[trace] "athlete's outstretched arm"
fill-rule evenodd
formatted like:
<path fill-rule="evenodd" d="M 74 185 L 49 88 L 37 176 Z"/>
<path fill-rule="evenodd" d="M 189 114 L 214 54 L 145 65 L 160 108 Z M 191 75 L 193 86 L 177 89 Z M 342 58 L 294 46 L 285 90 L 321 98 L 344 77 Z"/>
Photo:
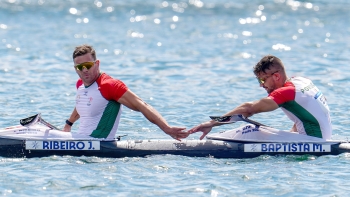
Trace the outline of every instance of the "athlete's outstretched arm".
<path fill-rule="evenodd" d="M 229 116 L 237 114 L 241 114 L 245 117 L 249 117 L 253 115 L 258 113 L 272 111 L 278 108 L 279 107 L 275 101 L 268 97 L 267 97 L 257 101 L 244 103 L 223 115 L 221 116 Z M 212 120 L 205 122 L 198 125 L 192 128 L 188 131 L 190 133 L 203 132 L 203 135 L 199 138 L 202 139 L 211 131 L 214 126 L 218 126 L 222 125 L 222 124 Z"/>
<path fill-rule="evenodd" d="M 183 131 L 187 128 L 181 127 L 175 127 L 168 125 L 167 121 L 163 118 L 161 114 L 150 105 L 145 102 L 141 99 L 134 93 L 130 90 L 127 90 L 123 95 L 118 101 L 118 102 L 135 111 L 138 111 L 142 113 L 148 120 L 156 125 L 161 129 L 167 134 L 171 136 L 173 138 L 179 140 L 183 138 L 185 138 L 190 134 L 187 132 Z"/>
<path fill-rule="evenodd" d="M 278 108 L 279 107 L 277 103 L 275 101 L 268 97 L 266 97 L 256 101 L 252 102 L 248 102 L 244 103 L 223 115 L 224 116 L 228 116 L 236 114 L 241 114 L 245 117 L 249 117 L 255 114 L 263 112 L 267 112 L 272 111 Z"/>

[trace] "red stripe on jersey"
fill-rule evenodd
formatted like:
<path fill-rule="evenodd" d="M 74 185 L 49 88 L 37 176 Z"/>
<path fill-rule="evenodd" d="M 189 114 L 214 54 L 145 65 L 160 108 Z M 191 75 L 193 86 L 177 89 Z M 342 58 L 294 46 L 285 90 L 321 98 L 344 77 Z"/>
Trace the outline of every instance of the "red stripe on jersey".
<path fill-rule="evenodd" d="M 289 101 L 293 101 L 295 98 L 296 93 L 295 91 L 295 87 L 293 83 L 289 81 L 285 83 L 284 86 L 275 90 L 268 95 L 268 97 L 275 101 L 278 105 L 280 105 Z"/>
<path fill-rule="evenodd" d="M 76 83 L 76 88 L 78 89 L 83 83 L 82 79 L 78 79 L 78 81 Z"/>
<path fill-rule="evenodd" d="M 96 82 L 97 82 L 99 89 L 103 97 L 107 100 L 113 100 L 118 101 L 128 89 L 126 85 L 121 81 L 117 79 L 114 79 L 108 75 L 104 73 L 102 73 Z"/>

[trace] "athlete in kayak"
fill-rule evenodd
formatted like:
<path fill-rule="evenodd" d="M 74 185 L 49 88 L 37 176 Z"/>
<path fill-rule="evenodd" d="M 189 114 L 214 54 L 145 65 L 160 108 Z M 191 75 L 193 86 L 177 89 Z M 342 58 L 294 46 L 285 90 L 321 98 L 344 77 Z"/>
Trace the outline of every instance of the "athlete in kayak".
<path fill-rule="evenodd" d="M 168 125 L 167 121 L 150 105 L 141 99 L 126 86 L 121 80 L 115 79 L 104 73 L 100 73 L 100 60 L 96 59 L 96 53 L 92 46 L 86 45 L 76 46 L 73 55 L 74 69 L 80 78 L 76 84 L 77 91 L 76 98 L 76 105 L 69 119 L 67 119 L 63 131 L 70 132 L 73 123 L 80 119 L 79 129 L 77 134 L 99 138 L 113 139 L 117 131 L 123 105 L 135 111 L 139 111 L 151 122 L 155 124 L 167 134 L 173 138 L 179 140 L 188 136 L 190 134 L 182 127 L 175 127 Z"/>
<path fill-rule="evenodd" d="M 280 107 L 284 112 L 294 123 L 291 131 L 306 135 L 322 138 L 326 140 L 331 139 L 332 131 L 330 112 L 325 97 L 319 89 L 309 79 L 302 77 L 294 77 L 288 78 L 286 74 L 285 67 L 280 59 L 271 55 L 267 55 L 260 60 L 254 67 L 254 73 L 261 87 L 262 87 L 267 91 L 268 96 L 257 101 L 244 103 L 225 114 L 222 116 L 228 116 L 236 114 L 241 114 L 246 118 L 258 113 L 272 111 Z M 190 133 L 203 132 L 203 135 L 199 138 L 202 139 L 211 131 L 212 127 L 221 125 L 223 124 L 213 120 L 205 122 L 189 130 Z"/>

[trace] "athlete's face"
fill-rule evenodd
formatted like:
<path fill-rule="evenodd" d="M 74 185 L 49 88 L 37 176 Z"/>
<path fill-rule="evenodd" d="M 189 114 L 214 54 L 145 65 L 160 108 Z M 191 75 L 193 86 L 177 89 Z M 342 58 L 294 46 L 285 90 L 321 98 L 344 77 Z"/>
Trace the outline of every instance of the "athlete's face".
<path fill-rule="evenodd" d="M 274 75 L 279 75 L 278 70 L 276 71 L 271 71 L 269 70 L 265 72 L 267 73 L 261 72 L 259 73 L 256 78 L 257 78 L 260 85 L 262 87 L 266 90 L 268 94 L 269 94 L 276 89 L 277 89 L 277 85 L 275 79 L 276 76 Z"/>
<path fill-rule="evenodd" d="M 90 53 L 87 53 L 87 54 L 80 56 L 76 57 L 74 60 L 74 67 L 77 73 L 82 80 L 85 86 L 88 86 L 95 82 L 98 77 L 100 73 L 99 66 L 99 60 L 94 60 L 94 59 Z M 94 63 L 92 67 L 89 67 L 89 65 L 84 66 L 84 64 L 82 64 L 86 62 L 92 62 Z"/>

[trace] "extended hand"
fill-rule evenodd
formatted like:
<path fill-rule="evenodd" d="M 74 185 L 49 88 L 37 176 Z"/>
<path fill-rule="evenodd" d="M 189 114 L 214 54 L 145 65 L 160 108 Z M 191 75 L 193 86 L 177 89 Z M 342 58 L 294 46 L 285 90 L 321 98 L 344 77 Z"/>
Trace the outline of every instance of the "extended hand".
<path fill-rule="evenodd" d="M 203 132 L 202 136 L 200 137 L 200 141 L 201 140 L 211 131 L 213 126 L 212 122 L 208 121 L 208 122 L 203 123 L 189 130 L 188 129 L 188 133 L 192 134 L 193 133 L 199 132 Z"/>
<path fill-rule="evenodd" d="M 165 131 L 164 132 L 169 135 L 173 138 L 179 141 L 181 141 L 181 139 L 188 137 L 190 133 L 185 131 L 186 128 L 180 127 L 170 127 Z"/>

